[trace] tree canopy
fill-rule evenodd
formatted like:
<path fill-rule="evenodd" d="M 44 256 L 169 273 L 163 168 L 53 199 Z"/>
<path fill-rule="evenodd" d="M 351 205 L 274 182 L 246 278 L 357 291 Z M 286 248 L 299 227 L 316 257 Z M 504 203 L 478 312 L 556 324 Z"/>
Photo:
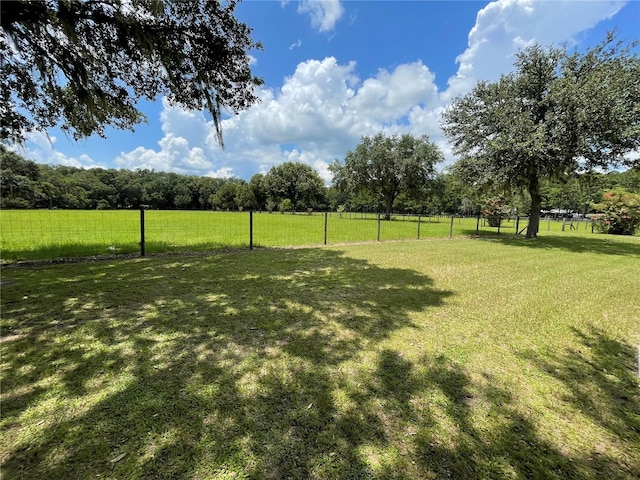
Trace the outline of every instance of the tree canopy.
<path fill-rule="evenodd" d="M 223 145 L 220 124 L 222 108 L 236 113 L 258 101 L 253 89 L 263 82 L 250 72 L 248 51 L 262 46 L 251 39 L 251 29 L 234 17 L 235 0 L 217 1 L 105 0 L 88 2 L 72 0 L 44 0 L 40 1 L 1 1 L 0 68 L 0 139 L 23 141 L 26 130 L 50 128 L 62 121 L 61 127 L 76 139 L 95 134 L 104 136 L 105 126 L 130 129 L 145 118 L 135 105 L 140 98 L 152 99 L 164 94 L 172 104 L 179 104 L 188 109 L 207 109 L 212 115 L 220 144 Z"/>
<path fill-rule="evenodd" d="M 640 149 L 640 59 L 632 51 L 632 47 L 616 40 L 614 34 L 609 34 L 603 42 L 584 53 L 570 53 L 564 48 L 532 46 L 518 53 L 514 73 L 502 76 L 497 82 L 481 82 L 468 94 L 455 100 L 443 116 L 443 132 L 452 141 L 454 153 L 462 156 L 457 170 L 464 173 L 467 180 L 478 185 L 509 186 L 527 189 L 531 197 L 531 215 L 526 237 L 531 238 L 537 236 L 541 203 L 540 180 L 562 178 L 577 172 L 618 165 L 632 166 L 640 160 L 625 155 Z"/>
<path fill-rule="evenodd" d="M 435 176 L 435 164 L 442 160 L 443 156 L 438 147 L 425 136 L 417 138 L 407 134 L 400 136 L 396 135 L 388 137 L 381 133 L 371 137 L 363 137 L 355 150 L 347 153 L 343 163 L 337 160 L 329 167 L 334 175 L 334 184 L 340 189 L 356 196 L 360 193 L 371 195 L 383 204 L 386 219 L 390 219 L 395 200 L 403 193 L 410 197 L 417 197 L 424 193 L 429 183 Z"/>
<path fill-rule="evenodd" d="M 278 204 L 286 200 L 291 201 L 291 208 L 288 210 L 298 210 L 304 208 L 315 208 L 324 198 L 326 192 L 324 183 L 319 175 L 313 168 L 306 164 L 294 162 L 287 162 L 271 168 L 264 178 L 265 186 L 268 195 Z"/>

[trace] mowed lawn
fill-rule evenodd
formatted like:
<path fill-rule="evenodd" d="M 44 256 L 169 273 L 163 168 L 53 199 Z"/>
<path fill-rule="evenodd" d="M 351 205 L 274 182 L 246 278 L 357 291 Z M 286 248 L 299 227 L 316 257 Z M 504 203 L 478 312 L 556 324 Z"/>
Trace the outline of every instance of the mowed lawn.
<path fill-rule="evenodd" d="M 3 479 L 116 478 L 120 479 L 343 478 L 478 478 L 635 479 L 640 477 L 640 391 L 636 363 L 640 332 L 640 239 L 593 235 L 543 234 L 535 241 L 504 235 L 499 238 L 414 241 L 298 249 L 239 251 L 210 255 L 175 255 L 31 267 L 2 268 L 2 410 L 0 446 Z"/>

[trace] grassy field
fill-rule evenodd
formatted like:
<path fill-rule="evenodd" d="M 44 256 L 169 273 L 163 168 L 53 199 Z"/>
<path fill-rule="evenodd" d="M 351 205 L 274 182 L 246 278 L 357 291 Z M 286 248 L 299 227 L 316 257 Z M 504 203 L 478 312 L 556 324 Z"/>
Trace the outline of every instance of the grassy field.
<path fill-rule="evenodd" d="M 0 214 L 0 249 L 3 262 L 116 254 L 128 254 L 141 252 L 140 211 L 124 210 L 112 211 L 41 210 L 2 210 Z M 175 251 L 197 251 L 234 248 L 248 248 L 250 241 L 250 229 L 249 212 L 235 213 L 196 211 L 151 211 L 145 211 L 145 246 L 148 253 Z M 290 215 L 255 213 L 253 224 L 253 245 L 258 246 L 294 246 L 323 244 L 325 240 L 325 219 L 322 213 L 311 215 L 302 214 Z M 396 216 L 392 222 L 380 222 L 380 241 L 413 239 L 422 238 L 445 238 L 449 236 L 475 235 L 477 223 L 476 218 L 454 219 L 453 225 L 448 217 L 422 217 Z M 326 226 L 326 240 L 328 244 L 374 241 L 378 240 L 378 223 L 374 214 L 333 213 L 328 216 Z M 561 231 L 562 222 L 542 222 L 541 232 Z M 590 225 L 583 223 L 575 230 L 565 229 L 567 234 L 590 232 Z M 480 234 L 496 234 L 498 229 L 486 226 L 480 221 Z M 515 233 L 515 223 L 511 221 L 503 225 L 502 232 Z M 526 219 L 519 224 L 520 231 L 526 226 Z"/>
<path fill-rule="evenodd" d="M 0 445 L 1 469 L 5 479 L 111 478 L 115 479 L 350 478 L 636 479 L 640 477 L 640 390 L 636 370 L 636 347 L 640 341 L 640 239 L 577 234 L 543 236 L 534 242 L 511 236 L 272 250 L 245 250 L 213 255 L 177 255 L 2 269 L 2 411 Z"/>

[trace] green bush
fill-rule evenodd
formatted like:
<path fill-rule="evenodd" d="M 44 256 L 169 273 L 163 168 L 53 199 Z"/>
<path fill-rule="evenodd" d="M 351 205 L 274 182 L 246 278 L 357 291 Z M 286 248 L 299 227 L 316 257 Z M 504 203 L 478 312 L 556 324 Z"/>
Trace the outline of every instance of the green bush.
<path fill-rule="evenodd" d="M 280 213 L 284 214 L 286 212 L 292 212 L 293 214 L 294 208 L 293 202 L 289 199 L 288 198 L 283 200 L 282 200 L 279 205 L 279 209 Z"/>
<path fill-rule="evenodd" d="M 499 227 L 502 219 L 507 218 L 510 207 L 506 205 L 503 199 L 499 197 L 495 197 L 486 201 L 482 213 L 483 217 L 488 220 L 489 226 L 494 227 Z"/>
<path fill-rule="evenodd" d="M 640 194 L 635 194 L 624 191 L 617 190 L 604 193 L 603 202 L 594 206 L 601 214 L 597 217 L 595 226 L 598 231 L 602 233 L 621 235 L 634 235 L 640 228 Z"/>

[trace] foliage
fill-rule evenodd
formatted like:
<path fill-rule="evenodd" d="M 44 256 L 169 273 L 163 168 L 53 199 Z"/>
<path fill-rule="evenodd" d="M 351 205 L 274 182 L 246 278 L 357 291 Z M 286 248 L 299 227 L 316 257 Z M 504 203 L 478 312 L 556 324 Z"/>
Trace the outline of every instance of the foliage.
<path fill-rule="evenodd" d="M 285 200 L 291 201 L 291 210 L 298 210 L 317 207 L 319 203 L 324 202 L 324 198 L 326 194 L 326 188 L 319 174 L 309 165 L 297 162 L 287 162 L 271 168 L 267 174 L 263 177 L 264 186 L 268 197 L 273 198 L 279 205 Z"/>
<path fill-rule="evenodd" d="M 634 44 L 625 47 L 610 33 L 602 43 L 584 53 L 570 53 L 564 48 L 532 46 L 518 53 L 514 72 L 503 76 L 496 82 L 481 82 L 468 94 L 455 100 L 443 116 L 443 131 L 453 144 L 454 153 L 463 157 L 458 168 L 467 182 L 499 187 L 526 188 L 531 198 L 531 218 L 526 237 L 536 237 L 539 226 L 539 214 L 542 201 L 540 186 L 542 179 L 564 178 L 580 170 L 585 171 L 620 164 L 631 166 L 639 160 L 623 156 L 640 148 L 640 111 L 637 107 L 640 101 L 640 58 L 630 51 Z"/>
<path fill-rule="evenodd" d="M 285 198 L 279 203 L 278 208 L 281 214 L 283 214 L 287 212 L 294 213 L 295 213 L 295 209 L 291 200 L 287 198 Z"/>
<path fill-rule="evenodd" d="M 221 143 L 221 109 L 237 112 L 258 101 L 253 89 L 263 81 L 251 75 L 248 51 L 262 47 L 251 39 L 251 29 L 234 18 L 235 0 L 224 2 L 202 0 L 186 2 L 172 2 L 133 0 L 124 3 L 119 0 L 92 2 L 47 0 L 43 1 L 1 1 L 0 74 L 0 108 L 3 117 L 0 138 L 22 141 L 25 131 L 33 128 L 44 129 L 54 126 L 62 119 L 62 128 L 78 139 L 95 133 L 104 136 L 105 126 L 130 129 L 144 118 L 135 103 L 142 98 L 153 100 L 160 94 L 188 109 L 207 108 L 211 114 Z"/>
<path fill-rule="evenodd" d="M 214 195 L 211 203 L 213 208 L 221 210 L 233 211 L 240 206 L 237 201 L 238 197 L 239 189 L 242 185 L 242 181 L 230 181 L 224 183 L 216 192 Z"/>
<path fill-rule="evenodd" d="M 271 172 L 254 175 L 248 184 L 232 179 L 190 176 L 147 170 L 134 171 L 96 168 L 84 169 L 59 165 L 40 165 L 0 146 L 0 207 L 5 208 L 52 208 L 97 209 L 138 208 L 143 205 L 156 209 L 237 209 L 277 210 L 281 197 L 274 198 L 268 183 Z M 605 191 L 618 188 L 640 194 L 640 167 L 606 173 L 586 173 L 568 178 L 564 181 L 545 179 L 541 181 L 540 190 L 543 209 L 564 208 L 583 213 L 586 206 L 600 202 Z M 436 174 L 420 198 L 402 192 L 394 202 L 394 211 L 402 213 L 477 215 L 480 211 L 483 197 L 478 189 L 465 181 L 455 167 L 448 172 Z M 343 191 L 336 186 L 325 188 L 317 178 L 311 183 L 317 186 L 318 193 L 309 204 L 302 204 L 298 209 L 335 210 L 343 204 L 346 211 L 375 212 L 379 203 L 371 194 L 363 190 L 352 192 Z M 520 198 L 521 194 L 498 189 L 484 194 L 501 196 L 521 212 L 529 211 L 528 202 Z M 230 182 L 240 183 L 241 187 L 229 198 L 225 207 L 221 207 L 215 195 L 221 186 Z M 304 196 L 302 192 L 291 190 L 298 196 Z M 292 187 L 297 189 L 297 182 L 291 182 Z"/>
<path fill-rule="evenodd" d="M 507 218 L 511 208 L 506 204 L 502 198 L 497 197 L 486 200 L 484 207 L 481 212 L 484 218 L 488 219 L 490 227 L 499 227 L 502 219 Z"/>
<path fill-rule="evenodd" d="M 436 145 L 425 135 L 419 139 L 407 134 L 400 136 L 396 135 L 389 137 L 379 133 L 373 137 L 363 137 L 355 150 L 347 153 L 342 163 L 335 159 L 330 168 L 334 176 L 334 184 L 341 190 L 353 196 L 359 192 L 364 192 L 383 204 L 386 220 L 390 219 L 395 200 L 402 193 L 414 198 L 424 197 L 426 189 L 435 176 L 435 164 L 443 159 L 442 154 Z"/>
<path fill-rule="evenodd" d="M 602 213 L 597 216 L 596 227 L 599 232 L 620 235 L 634 235 L 640 228 L 640 194 L 635 194 L 619 190 L 604 193 L 603 202 L 594 206 L 598 211 Z"/>

